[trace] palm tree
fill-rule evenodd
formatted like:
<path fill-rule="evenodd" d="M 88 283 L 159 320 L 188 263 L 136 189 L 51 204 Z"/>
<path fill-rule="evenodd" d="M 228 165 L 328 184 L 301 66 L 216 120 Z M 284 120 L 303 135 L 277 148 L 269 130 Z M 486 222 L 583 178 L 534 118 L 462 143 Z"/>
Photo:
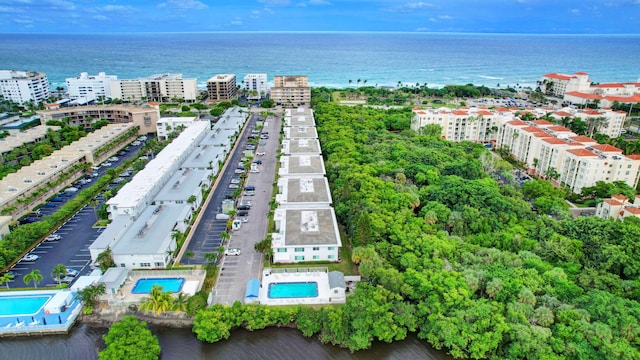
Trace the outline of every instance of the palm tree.
<path fill-rule="evenodd" d="M 207 261 L 209 264 L 214 262 L 216 261 L 218 257 L 218 253 L 216 252 L 208 252 L 210 253 L 205 253 L 203 257 L 205 261 Z"/>
<path fill-rule="evenodd" d="M 194 251 L 187 250 L 183 255 L 183 257 L 187 258 L 188 264 L 190 264 L 190 259 L 194 257 L 196 255 L 192 252 Z"/>
<path fill-rule="evenodd" d="M 34 284 L 35 289 L 37 289 L 37 284 L 38 284 L 42 281 L 43 277 L 43 276 L 40 271 L 41 270 L 35 269 L 23 277 L 23 282 L 24 280 L 25 285 L 29 285 L 32 281 Z"/>
<path fill-rule="evenodd" d="M 61 286 L 61 278 L 67 275 L 67 270 L 65 265 L 63 264 L 57 264 L 53 269 L 51 273 L 51 275 L 55 277 L 56 281 L 58 282 L 58 286 Z"/>
<path fill-rule="evenodd" d="M 173 310 L 176 312 L 186 312 L 188 308 L 189 300 L 189 296 L 181 292 L 174 298 L 173 303 Z"/>
<path fill-rule="evenodd" d="M 160 286 L 154 285 L 152 289 L 149 293 L 149 297 L 140 305 L 140 309 L 144 310 L 144 312 L 155 311 L 158 316 L 163 312 L 167 311 L 171 309 L 173 304 L 173 300 L 170 294 L 163 292 L 164 287 Z"/>
<path fill-rule="evenodd" d="M 0 284 L 5 284 L 7 289 L 8 291 L 9 289 L 9 283 L 14 277 L 15 276 L 7 272 L 0 277 Z"/>
<path fill-rule="evenodd" d="M 228 232 L 224 231 L 220 233 L 220 238 L 225 242 L 227 242 L 230 238 L 230 234 Z"/>
<path fill-rule="evenodd" d="M 108 268 L 117 266 L 116 265 L 114 259 L 113 261 L 112 252 L 109 246 L 104 251 L 97 256 L 96 261 L 101 271 L 104 273 Z"/>
<path fill-rule="evenodd" d="M 357 89 L 359 86 L 360 81 L 361 83 L 361 79 L 357 79 Z"/>
<path fill-rule="evenodd" d="M 351 79 L 350 79 L 348 80 L 349 86 L 350 88 L 352 81 Z"/>
<path fill-rule="evenodd" d="M 90 285 L 81 289 L 76 293 L 75 298 L 85 304 L 84 313 L 87 314 L 91 314 L 97 302 L 97 298 L 102 295 L 106 293 L 106 287 L 104 283 L 100 283 L 99 285 Z"/>
<path fill-rule="evenodd" d="M 89 201 L 88 205 L 92 208 L 96 221 L 95 219 L 96 223 L 99 219 L 97 212 L 98 207 L 99 205 L 99 201 L 95 198 L 90 201 Z"/>

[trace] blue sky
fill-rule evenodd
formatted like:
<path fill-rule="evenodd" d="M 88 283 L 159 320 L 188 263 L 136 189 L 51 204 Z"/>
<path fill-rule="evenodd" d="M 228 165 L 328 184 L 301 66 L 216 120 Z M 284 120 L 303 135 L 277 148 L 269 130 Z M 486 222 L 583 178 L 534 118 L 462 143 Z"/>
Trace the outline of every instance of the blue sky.
<path fill-rule="evenodd" d="M 0 32 L 59 33 L 154 32 L 266 31 L 382 31 L 405 32 L 486 32 L 490 33 L 631 34 L 640 34 L 640 0 L 433 0 L 415 1 L 391 0 L 147 0 L 0 0 Z"/>

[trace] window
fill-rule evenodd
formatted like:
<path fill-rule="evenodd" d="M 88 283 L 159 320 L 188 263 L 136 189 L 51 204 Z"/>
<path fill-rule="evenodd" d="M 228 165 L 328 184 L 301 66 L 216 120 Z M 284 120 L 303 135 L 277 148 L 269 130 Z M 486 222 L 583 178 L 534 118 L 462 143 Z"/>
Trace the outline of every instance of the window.
<path fill-rule="evenodd" d="M 335 247 L 328 247 L 329 252 L 330 251 L 335 250 Z"/>
<path fill-rule="evenodd" d="M 122 263 L 121 262 L 120 267 L 124 268 L 126 266 L 124 265 L 126 264 Z"/>
<path fill-rule="evenodd" d="M 155 262 L 154 265 L 156 267 L 162 267 L 163 265 L 163 263 L 159 262 Z"/>
<path fill-rule="evenodd" d="M 318 251 L 321 249 L 318 247 L 313 247 L 313 251 Z"/>
<path fill-rule="evenodd" d="M 286 253 L 287 251 L 287 249 L 285 248 L 277 248 L 277 252 L 280 253 Z"/>
<path fill-rule="evenodd" d="M 319 255 L 313 255 L 313 260 L 319 260 L 320 259 Z"/>
<path fill-rule="evenodd" d="M 304 256 L 295 256 L 295 260 L 298 261 L 302 261 L 304 260 Z"/>
<path fill-rule="evenodd" d="M 140 266 L 143 267 L 151 267 L 151 264 L 149 263 L 140 263 Z"/>
<path fill-rule="evenodd" d="M 294 251 L 297 252 L 304 252 L 304 248 L 295 248 Z"/>
<path fill-rule="evenodd" d="M 333 255 L 328 255 L 328 259 L 333 259 L 336 257 Z"/>

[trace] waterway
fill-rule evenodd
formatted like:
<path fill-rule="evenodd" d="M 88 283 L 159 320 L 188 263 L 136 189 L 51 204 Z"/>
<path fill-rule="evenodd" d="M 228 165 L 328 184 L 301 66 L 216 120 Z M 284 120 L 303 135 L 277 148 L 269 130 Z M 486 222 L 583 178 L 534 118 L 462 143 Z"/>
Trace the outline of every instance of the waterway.
<path fill-rule="evenodd" d="M 376 343 L 369 350 L 352 353 L 346 349 L 322 344 L 316 337 L 310 338 L 303 337 L 298 330 L 286 328 L 272 328 L 251 332 L 244 330 L 235 330 L 229 340 L 211 344 L 200 342 L 188 328 L 184 329 L 153 327 L 152 332 L 157 335 L 162 349 L 161 359 L 166 360 L 227 359 L 261 359 L 272 360 L 303 359 L 307 360 L 334 359 L 395 359 L 452 360 L 444 352 L 433 349 L 412 334 L 406 340 L 389 344 L 385 343 Z M 85 324 L 78 324 L 68 335 L 9 338 L 0 338 L 0 359 L 23 360 L 45 359 L 49 360 L 86 359 L 97 359 L 97 352 L 105 346 L 101 338 L 109 329 L 95 327 Z"/>

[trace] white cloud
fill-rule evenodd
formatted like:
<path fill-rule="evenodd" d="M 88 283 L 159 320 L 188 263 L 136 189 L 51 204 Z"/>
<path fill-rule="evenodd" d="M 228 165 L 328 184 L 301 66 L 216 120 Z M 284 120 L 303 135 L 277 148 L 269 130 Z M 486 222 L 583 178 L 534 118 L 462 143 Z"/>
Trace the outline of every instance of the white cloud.
<path fill-rule="evenodd" d="M 235 26 L 239 26 L 243 25 L 242 19 L 238 17 L 236 17 L 232 22 L 231 20 L 231 25 Z"/>
<path fill-rule="evenodd" d="M 99 11 L 112 12 L 129 12 L 135 10 L 135 8 L 131 6 L 125 5 L 106 5 L 98 8 Z"/>
<path fill-rule="evenodd" d="M 6 6 L 0 6 L 0 13 L 23 13 L 26 11 L 24 10 L 19 8 Z"/>
<path fill-rule="evenodd" d="M 209 6 L 197 0 L 167 0 L 167 1 L 159 4 L 158 7 L 162 8 L 166 7 L 171 8 L 185 10 L 200 10 L 205 9 Z"/>
<path fill-rule="evenodd" d="M 570 9 L 570 12 L 575 15 L 579 15 L 580 14 L 580 10 L 576 8 L 572 8 L 574 9 Z"/>
<path fill-rule="evenodd" d="M 287 6 L 291 4 L 290 0 L 259 0 L 259 2 L 264 4 L 267 8 L 268 7 Z"/>
<path fill-rule="evenodd" d="M 22 24 L 31 24 L 32 22 L 31 20 L 25 19 L 15 19 L 13 20 L 15 23 Z"/>
<path fill-rule="evenodd" d="M 309 0 L 308 4 L 309 3 L 311 5 L 332 5 L 332 3 L 328 1 L 324 0 Z"/>
<path fill-rule="evenodd" d="M 106 16 L 102 15 L 96 15 L 92 17 L 93 19 L 101 21 L 105 21 L 110 20 L 110 18 Z"/>
<path fill-rule="evenodd" d="M 455 19 L 451 16 L 447 15 L 442 15 L 438 16 L 439 19 L 444 20 L 450 20 Z"/>
<path fill-rule="evenodd" d="M 394 12 L 407 13 L 422 10 L 428 9 L 432 9 L 436 7 L 434 4 L 420 1 L 416 2 L 409 2 L 398 6 L 393 8 L 386 8 L 382 10 L 385 11 L 390 12 Z"/>

